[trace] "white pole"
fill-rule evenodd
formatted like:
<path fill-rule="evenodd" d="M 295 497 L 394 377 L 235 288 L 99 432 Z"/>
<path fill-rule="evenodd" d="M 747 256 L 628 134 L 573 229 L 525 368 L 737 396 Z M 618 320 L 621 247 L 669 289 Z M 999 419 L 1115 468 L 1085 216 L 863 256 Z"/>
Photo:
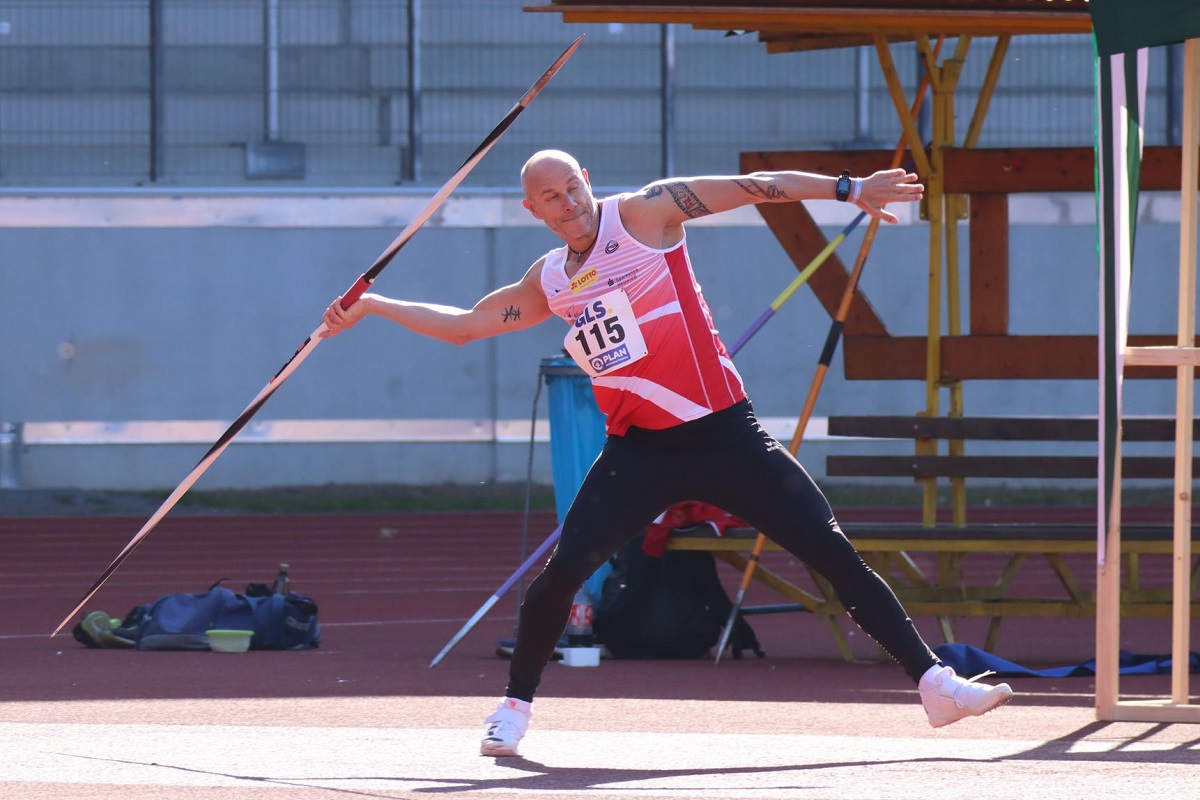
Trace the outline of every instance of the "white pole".
<path fill-rule="evenodd" d="M 1187 704 L 1189 699 L 1189 636 L 1191 592 L 1192 465 L 1195 367 L 1184 357 L 1177 367 L 1175 461 L 1172 646 L 1172 701 L 1179 704 Z M 1190 349 L 1195 347 L 1198 154 L 1200 140 L 1200 39 L 1188 39 L 1185 45 L 1183 103 L 1178 328 L 1177 347 Z"/>

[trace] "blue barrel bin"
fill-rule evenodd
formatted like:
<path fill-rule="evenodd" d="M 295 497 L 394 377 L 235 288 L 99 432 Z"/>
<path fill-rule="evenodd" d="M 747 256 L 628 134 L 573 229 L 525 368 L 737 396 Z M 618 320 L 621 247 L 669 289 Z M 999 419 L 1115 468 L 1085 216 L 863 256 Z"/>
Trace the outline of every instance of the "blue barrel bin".
<path fill-rule="evenodd" d="M 23 425 L 19 423 L 0 422 L 0 489 L 19 489 L 21 484 L 20 477 L 20 456 L 23 445 L 22 436 Z"/>
<path fill-rule="evenodd" d="M 555 502 L 558 520 L 561 524 L 591 465 L 599 454 L 605 442 L 604 416 L 597 408 L 589 377 L 566 355 L 541 359 L 539 373 L 547 384 L 550 425 L 550 444 Z M 598 600 L 604 577 L 611 571 L 607 564 L 596 571 L 587 582 L 588 592 Z"/>

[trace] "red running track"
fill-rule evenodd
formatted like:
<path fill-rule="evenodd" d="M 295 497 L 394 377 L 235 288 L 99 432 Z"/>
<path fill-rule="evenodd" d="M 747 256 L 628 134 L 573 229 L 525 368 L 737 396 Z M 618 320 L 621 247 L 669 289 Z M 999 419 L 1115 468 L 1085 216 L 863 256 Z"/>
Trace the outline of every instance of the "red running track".
<path fill-rule="evenodd" d="M 221 577 L 233 588 L 273 578 L 278 562 L 290 563 L 294 588 L 319 602 L 325 642 L 314 651 L 236 655 L 87 649 L 67 635 L 47 636 L 145 520 L 138 518 L 1 519 L 0 599 L 11 614 L 0 638 L 0 749 L 0 798 L 245 800 L 345 796 L 420 798 L 436 792 L 474 800 L 500 795 L 542 799 L 833 800 L 921 800 L 936 795 L 970 795 L 977 800 L 1187 797 L 1200 761 L 1197 726 L 1094 722 L 1091 678 L 1011 680 L 1018 698 L 1002 711 L 935 731 L 927 726 L 911 683 L 893 663 L 842 663 L 825 624 L 804 613 L 751 618 L 768 656 L 764 660 L 606 661 L 597 670 L 549 666 L 523 759 L 481 759 L 476 752 L 481 720 L 505 685 L 507 662 L 494 655 L 496 640 L 512 636 L 517 597 L 506 596 L 436 669 L 430 659 L 520 564 L 524 517 L 519 513 L 202 516 L 169 518 L 136 550 L 86 608 L 118 616 L 165 593 L 202 590 Z M 1013 619 L 1005 621 L 1001 655 L 1030 666 L 1073 664 L 1093 657 L 1089 620 Z M 1165 620 L 1126 626 L 1125 646 L 1138 652 L 1166 652 Z M 528 521 L 529 552 L 555 527 L 553 514 L 536 514 Z M 1162 696 L 1163 678 L 1122 679 L 1123 691 Z M 786 554 L 767 553 L 769 567 L 799 581 L 804 573 Z M 774 603 L 779 599 L 756 585 L 747 602 Z M 982 622 L 960 626 L 961 638 L 982 637 Z M 916 620 L 932 643 L 940 642 L 931 619 Z M 860 634 L 851 638 L 864 659 L 875 652 Z M 732 586 L 740 576 L 724 567 L 721 576 Z"/>
<path fill-rule="evenodd" d="M 318 601 L 325 644 L 316 652 L 273 654 L 242 663 L 214 662 L 189 654 L 89 651 L 72 640 L 68 628 L 52 641 L 48 635 L 145 520 L 130 518 L 17 518 L 0 520 L 0 540 L 7 558 L 0 568 L 0 600 L 11 613 L 0 639 L 7 669 L 21 674 L 4 688 L 7 699 L 45 699 L 128 696 L 166 697 L 203 691 L 237 696 L 406 693 L 445 694 L 465 678 L 485 694 L 503 691 L 506 662 L 493 654 L 497 640 L 513 636 L 518 590 L 509 592 L 435 670 L 427 667 L 433 657 L 557 524 L 552 513 L 495 512 L 406 514 L 182 516 L 165 520 L 122 565 L 84 609 L 122 617 L 133 607 L 168 593 L 202 591 L 218 580 L 239 591 L 252 581 L 271 582 L 279 562 L 290 563 L 294 589 Z M 998 654 L 1028 666 L 1058 666 L 1092 659 L 1094 652 L 1092 621 L 1084 619 L 1009 619 L 1005 621 Z M 826 624 L 805 614 L 787 613 L 751 618 L 772 664 L 779 659 L 838 659 Z M 1134 652 L 1169 652 L 1169 621 L 1143 620 L 1123 626 L 1123 647 Z M 1030 561 L 1013 593 L 1052 590 L 1057 582 L 1048 566 Z M 802 585 L 808 582 L 801 565 L 785 553 L 765 553 L 763 564 Z M 981 645 L 986 620 L 956 620 L 959 639 Z M 1170 580 L 1166 558 L 1142 564 L 1147 586 Z M 574 693 L 575 671 L 562 671 L 546 682 L 544 691 Z M 779 603 L 783 599 L 756 583 L 747 596 L 747 605 Z M 1095 585 L 1089 555 L 1070 560 L 1085 588 Z M 860 658 L 873 659 L 876 650 L 852 625 L 846 626 Z M 943 641 L 932 619 L 916 620 L 932 646 Z M 998 556 L 980 555 L 969 568 L 993 570 Z M 741 575 L 722 565 L 721 575 L 732 592 Z M 1034 511 L 1062 520 L 1079 509 Z M 989 510 L 993 517 L 1028 514 L 1027 510 Z M 653 663 L 629 663 L 633 671 L 656 672 Z M 233 681 L 225 668 L 244 670 L 249 663 L 253 670 Z M 87 680 L 80 682 L 73 668 L 86 663 Z M 866 512 L 851 510 L 841 516 L 847 522 Z M 910 512 L 870 511 L 874 517 Z M 179 677 L 162 675 L 167 664 Z"/>

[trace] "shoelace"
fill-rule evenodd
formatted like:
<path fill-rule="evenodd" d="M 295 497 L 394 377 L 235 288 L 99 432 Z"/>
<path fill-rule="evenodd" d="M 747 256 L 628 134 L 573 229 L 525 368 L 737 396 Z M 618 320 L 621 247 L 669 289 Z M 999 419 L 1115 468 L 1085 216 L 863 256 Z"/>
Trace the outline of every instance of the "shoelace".
<path fill-rule="evenodd" d="M 987 670 L 970 678 L 965 680 L 963 685 L 957 688 L 953 697 L 956 706 L 962 709 L 965 705 L 962 701 L 958 699 L 958 691 L 968 685 L 973 684 L 980 679 L 997 673 L 993 670 Z"/>

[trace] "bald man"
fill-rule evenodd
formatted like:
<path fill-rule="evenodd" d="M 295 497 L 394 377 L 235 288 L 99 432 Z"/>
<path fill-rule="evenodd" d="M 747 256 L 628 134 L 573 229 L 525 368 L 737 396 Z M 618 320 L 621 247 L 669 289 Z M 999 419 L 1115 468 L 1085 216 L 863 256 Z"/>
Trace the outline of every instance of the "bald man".
<path fill-rule="evenodd" d="M 325 313 L 326 336 L 336 335 L 370 314 L 384 316 L 416 333 L 459 345 L 538 324 L 553 315 L 568 323 L 563 346 L 589 378 L 606 426 L 607 440 L 566 515 L 556 550 L 525 593 L 507 686 L 495 711 L 486 718 L 481 753 L 486 756 L 516 756 L 531 717 L 531 705 L 545 667 L 564 631 L 576 590 L 603 562 L 671 505 L 688 500 L 710 503 L 749 523 L 827 579 L 854 621 L 898 662 L 916 685 L 930 724 L 938 727 L 994 709 L 1013 697 L 1010 687 L 963 679 L 941 663 L 923 640 L 888 585 L 862 559 L 840 529 L 827 500 L 799 462 L 758 424 L 740 377 L 717 332 L 692 269 L 686 241 L 686 221 L 752 204 L 826 200 L 844 201 L 885 222 L 897 223 L 887 204 L 919 201 L 924 191 L 915 174 L 899 169 L 880 171 L 862 179 L 786 171 L 659 180 L 637 191 L 596 199 L 587 173 L 569 153 L 548 149 L 535 153 L 520 171 L 524 207 L 565 243 L 536 260 L 519 281 L 491 292 L 469 309 L 365 295 L 344 311 L 338 298 Z"/>

